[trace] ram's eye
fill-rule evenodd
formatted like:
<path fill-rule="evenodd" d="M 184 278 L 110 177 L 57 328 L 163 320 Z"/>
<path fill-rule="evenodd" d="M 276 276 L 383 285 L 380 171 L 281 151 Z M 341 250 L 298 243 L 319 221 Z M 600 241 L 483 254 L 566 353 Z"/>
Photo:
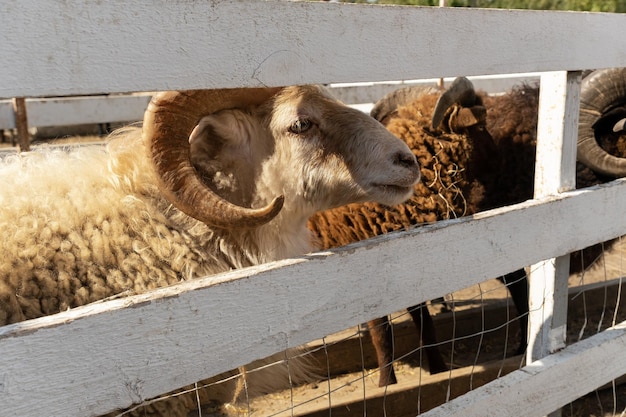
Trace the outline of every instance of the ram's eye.
<path fill-rule="evenodd" d="M 292 124 L 289 128 L 289 132 L 296 134 L 300 134 L 307 131 L 308 130 L 312 127 L 312 123 L 310 120 L 306 119 L 299 119 L 292 123 Z"/>

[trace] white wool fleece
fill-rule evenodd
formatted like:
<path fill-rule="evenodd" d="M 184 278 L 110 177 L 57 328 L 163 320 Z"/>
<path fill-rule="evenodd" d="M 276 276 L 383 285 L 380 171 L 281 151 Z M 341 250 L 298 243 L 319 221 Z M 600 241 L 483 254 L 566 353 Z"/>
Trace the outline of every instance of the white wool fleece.
<path fill-rule="evenodd" d="M 8 157 L 0 165 L 0 303 L 0 325 L 43 316 L 122 293 L 133 294 L 175 283 L 190 278 L 271 261 L 278 254 L 274 251 L 249 246 L 262 235 L 271 240 L 273 227 L 264 231 L 242 232 L 235 236 L 223 231 L 213 231 L 203 224 L 181 213 L 162 198 L 156 186 L 151 166 L 143 154 L 139 128 L 111 140 L 106 149 L 95 147 L 78 148 L 69 152 L 51 149 Z"/>

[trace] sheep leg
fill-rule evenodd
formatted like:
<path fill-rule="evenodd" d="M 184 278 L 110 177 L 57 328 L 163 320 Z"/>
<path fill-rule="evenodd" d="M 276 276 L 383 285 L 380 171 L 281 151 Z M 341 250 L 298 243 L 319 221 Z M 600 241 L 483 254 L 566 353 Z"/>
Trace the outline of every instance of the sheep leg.
<path fill-rule="evenodd" d="M 510 293 L 518 314 L 518 320 L 520 327 L 520 344 L 515 352 L 518 354 L 523 354 L 526 349 L 528 341 L 528 315 L 529 311 L 528 298 L 528 281 L 526 273 L 524 269 L 521 269 L 505 275 L 498 279 L 506 286 Z"/>
<path fill-rule="evenodd" d="M 421 346 L 424 346 L 429 366 L 429 370 L 431 374 L 444 372 L 449 370 L 442 357 L 437 345 L 436 330 L 432 318 L 425 303 L 423 303 L 416 306 L 410 307 L 408 310 L 420 335 Z"/>
<path fill-rule="evenodd" d="M 377 362 L 380 374 L 379 379 L 379 387 L 397 383 L 393 365 L 393 354 L 394 350 L 393 345 L 393 337 L 391 325 L 387 316 L 368 321 L 367 323 L 371 339 L 375 349 L 377 357 Z"/>

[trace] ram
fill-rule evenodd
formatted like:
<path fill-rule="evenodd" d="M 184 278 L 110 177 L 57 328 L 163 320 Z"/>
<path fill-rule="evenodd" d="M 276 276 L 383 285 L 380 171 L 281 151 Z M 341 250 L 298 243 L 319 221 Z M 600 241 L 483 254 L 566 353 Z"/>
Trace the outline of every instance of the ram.
<path fill-rule="evenodd" d="M 316 214 L 310 219 L 309 226 L 318 237 L 319 245 L 325 249 L 340 246 L 391 231 L 400 230 L 416 225 L 471 214 L 479 211 L 532 199 L 533 193 L 538 105 L 538 87 L 522 86 L 506 94 L 497 96 L 477 95 L 467 79 L 459 77 L 443 95 L 434 89 L 412 88 L 397 90 L 379 101 L 372 110 L 372 115 L 383 123 L 393 133 L 407 143 L 417 157 L 422 170 L 423 181 L 416 185 L 414 195 L 406 203 L 390 207 L 378 204 L 354 204 Z M 626 69 L 613 69 L 594 72 L 585 78 L 582 85 L 578 153 L 577 187 L 585 187 L 626 175 L 626 151 L 623 144 L 626 137 L 623 132 L 626 115 Z M 388 317 L 382 317 L 368 322 L 380 369 L 379 386 L 397 382 L 393 369 L 393 343 Z M 408 308 L 413 320 L 421 331 L 431 373 L 448 369 L 437 348 L 434 326 L 426 308 L 422 304 Z M 509 287 L 520 318 L 521 338 L 518 352 L 524 351 L 527 341 L 528 290 L 525 271 L 519 270 L 499 278 Z M 600 253 L 603 246 L 597 245 L 572 255 L 571 268 L 573 272 L 587 268 Z"/>
<path fill-rule="evenodd" d="M 407 146 L 371 117 L 338 102 L 321 86 L 299 86 L 286 88 L 210 90 L 160 93 L 153 98 L 146 111 L 142 128 L 128 128 L 115 134 L 105 148 L 81 148 L 67 152 L 51 150 L 12 156 L 3 161 L 0 168 L 0 325 L 44 316 L 116 295 L 134 294 L 198 277 L 308 253 L 313 247 L 306 220 L 317 211 L 353 202 L 377 201 L 384 204 L 398 204 L 410 196 L 420 174 L 418 164 Z M 153 404 L 146 412 L 166 416 L 185 415 L 195 403 L 182 396 Z M 297 362 L 291 362 L 289 370 L 297 372 Z"/>

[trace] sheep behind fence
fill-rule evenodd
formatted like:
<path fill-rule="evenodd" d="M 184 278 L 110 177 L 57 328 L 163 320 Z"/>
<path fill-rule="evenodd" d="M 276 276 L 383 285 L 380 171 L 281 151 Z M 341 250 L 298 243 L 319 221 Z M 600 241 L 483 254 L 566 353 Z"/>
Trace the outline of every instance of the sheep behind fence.
<path fill-rule="evenodd" d="M 24 416 L 45 414 L 76 415 L 105 412 L 162 393 L 385 314 L 399 307 L 414 304 L 529 264 L 616 237 L 626 231 L 623 219 L 610 215 L 624 205 L 622 181 L 602 187 L 563 194 L 425 228 L 376 238 L 374 242 L 179 284 L 155 292 L 64 311 L 56 315 L 1 327 L 0 336 L 1 395 L 5 412 Z M 0 97 L 23 97 L 186 89 L 272 86 L 538 71 L 559 71 L 624 66 L 623 17 L 618 15 L 414 8 L 252 1 L 243 9 L 239 3 L 137 3 L 130 6 L 120 1 L 59 3 L 47 0 L 37 2 L 9 0 L 0 16 L 3 57 L 12 64 L 0 67 Z M 574 367 L 586 379 L 579 382 L 558 353 L 549 360 L 560 365 L 511 385 L 509 378 L 497 381 L 525 394 L 486 407 L 494 412 L 526 415 L 528 398 L 535 398 L 536 413 L 547 413 L 584 393 L 573 388 L 591 389 L 626 371 L 617 360 L 607 370 L 597 358 L 619 358 L 620 328 L 594 339 L 604 353 L 590 347 L 591 360 Z M 457 255 L 453 262 L 436 257 L 443 245 Z M 188 327 L 189 312 L 205 323 L 206 328 Z M 543 401 L 528 391 L 534 385 L 551 396 Z M 515 234 L 521 249 L 510 247 L 510 234 Z M 471 255 L 456 239 L 472 242 Z M 447 42 L 440 42 L 441 27 L 447 27 Z M 414 258 L 416 253 L 431 261 L 425 264 Z M 559 381 L 567 381 L 572 386 L 560 390 Z M 592 211 L 598 215 L 591 220 L 582 215 Z M 481 22 L 479 31 L 466 22 Z M 481 403 L 480 390 L 471 404 Z M 555 237 L 541 235 L 549 227 Z M 237 305 L 225 303 L 236 295 Z M 598 48 L 598 39 L 605 39 L 604 48 Z M 476 408 L 464 407 L 465 416 Z M 41 386 L 41 373 L 49 383 Z M 544 28 L 555 28 L 547 36 Z M 546 384 L 534 383 L 543 377 Z M 473 415 L 484 415 L 484 408 Z"/>
<path fill-rule="evenodd" d="M 408 197 L 420 175 L 417 163 L 407 147 L 368 116 L 340 104 L 319 87 L 295 87 L 286 89 L 203 91 L 157 94 L 147 112 L 142 130 L 124 130 L 108 143 L 107 150 L 82 148 L 68 154 L 52 151 L 7 158 L 0 169 L 4 186 L 0 195 L 4 259 L 0 267 L 2 279 L 2 325 L 52 314 L 116 295 L 140 293 L 181 281 L 310 252 L 310 239 L 306 231 L 306 219 L 318 209 L 348 202 L 375 199 L 392 205 Z M 187 406 L 169 409 L 160 402 L 154 406 L 160 415 L 187 415 Z M 284 383 L 297 381 L 304 374 L 294 357 Z M 62 170 L 73 174 L 46 178 L 45 174 Z M 89 200 L 90 190 L 98 191 L 98 200 Z M 251 396 L 257 387 L 248 386 Z"/>
<path fill-rule="evenodd" d="M 521 85 L 501 95 L 479 97 L 468 79 L 459 78 L 442 94 L 433 89 L 411 87 L 398 90 L 379 101 L 372 110 L 372 115 L 387 126 L 389 130 L 408 144 L 420 162 L 424 181 L 415 186 L 415 195 L 404 204 L 392 208 L 372 203 L 363 205 L 355 204 L 316 214 L 309 220 L 309 226 L 318 237 L 324 249 L 340 246 L 392 231 L 405 229 L 415 225 L 468 215 L 490 208 L 518 203 L 532 198 L 537 129 L 539 91 L 537 86 Z M 609 167 L 605 153 L 589 158 L 584 147 L 581 159 L 589 163 L 591 167 L 579 163 L 577 186 L 582 188 L 605 182 L 622 175 L 618 168 L 626 155 L 616 151 L 625 136 L 619 129 L 626 115 L 623 109 L 626 97 L 622 95 L 626 81 L 626 69 L 613 69 L 591 73 L 583 84 L 583 100 L 590 105 L 582 111 L 597 116 L 584 126 L 595 126 L 595 137 L 618 158 Z M 392 365 L 394 358 L 393 340 L 389 320 L 385 317 L 367 322 L 377 352 L 380 371 L 379 387 L 397 382 Z M 430 373 L 442 372 L 448 369 L 436 347 L 438 343 L 432 319 L 425 305 L 416 305 L 408 309 L 425 343 Z M 517 352 L 521 354 L 526 351 L 528 318 L 528 286 L 526 272 L 522 269 L 499 278 L 508 285 L 520 319 L 521 338 Z M 570 273 L 580 272 L 591 266 L 603 250 L 609 250 L 612 241 L 572 254 Z"/>

